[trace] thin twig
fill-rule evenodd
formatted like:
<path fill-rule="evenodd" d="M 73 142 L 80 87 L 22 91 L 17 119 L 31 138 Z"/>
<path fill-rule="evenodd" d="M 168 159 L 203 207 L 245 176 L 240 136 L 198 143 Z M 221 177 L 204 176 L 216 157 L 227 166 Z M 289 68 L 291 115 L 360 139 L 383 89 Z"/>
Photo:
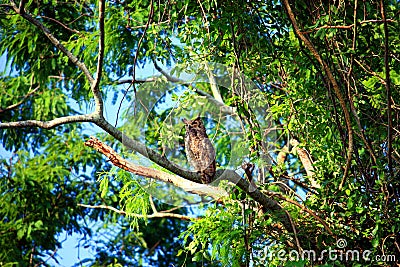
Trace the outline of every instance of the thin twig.
<path fill-rule="evenodd" d="M 134 89 L 134 93 L 136 94 L 136 85 L 134 82 L 136 79 L 136 67 L 142 42 L 146 34 L 150 24 L 153 20 L 154 10 L 154 5 L 153 0 L 151 0 L 150 5 L 150 10 L 146 24 L 146 25 L 141 36 L 137 45 L 137 47 L 133 63 L 133 68 L 132 81 L 131 85 L 132 85 Z M 117 111 L 115 123 L 115 127 L 117 125 L 120 111 L 122 107 L 122 104 L 125 98 L 129 91 L 130 87 L 128 87 L 125 92 L 121 100 Z"/>
<path fill-rule="evenodd" d="M 81 33 L 77 30 L 71 28 L 61 22 L 60 21 L 50 17 L 45 16 L 41 16 L 41 17 L 52 21 L 58 24 L 67 30 L 75 33 L 79 34 Z"/>
<path fill-rule="evenodd" d="M 333 233 L 329 226 L 327 225 L 325 221 L 324 221 L 312 211 L 307 208 L 299 203 L 291 199 L 287 198 L 281 194 L 275 192 L 267 191 L 266 194 L 270 196 L 277 197 L 280 199 L 290 203 L 297 206 L 298 207 L 302 210 L 308 213 L 312 216 L 323 225 L 326 230 L 331 235 L 333 235 Z"/>
<path fill-rule="evenodd" d="M 157 210 L 154 203 L 153 199 L 151 195 L 149 195 L 149 199 L 150 205 L 152 209 L 153 213 L 157 213 Z"/>
<path fill-rule="evenodd" d="M 124 79 L 113 82 L 117 84 L 119 85 L 122 84 L 141 83 L 140 84 L 142 83 L 155 82 L 158 80 L 156 77 L 148 77 L 150 78 L 142 79 L 134 79 L 136 80 L 128 79 Z"/>
<path fill-rule="evenodd" d="M 386 82 L 384 78 L 383 78 L 377 73 L 372 70 L 371 69 L 368 65 L 364 66 L 361 62 L 356 59 L 353 60 L 366 72 L 372 75 L 378 79 L 382 84 L 386 86 Z"/>
<path fill-rule="evenodd" d="M 389 40 L 388 42 L 389 36 L 388 27 L 386 19 L 386 13 L 385 6 L 382 0 L 380 2 L 381 12 L 382 18 L 384 22 L 384 55 L 385 77 L 385 83 L 387 103 L 387 119 L 388 123 L 387 132 L 388 137 L 387 138 L 387 153 L 388 169 L 390 174 L 392 178 L 394 178 L 394 174 L 392 166 L 392 152 L 393 154 L 392 137 L 393 133 L 392 132 L 392 111 L 391 86 L 390 76 L 389 57 L 390 56 L 389 49 Z"/>
<path fill-rule="evenodd" d="M 34 267 L 40 266 L 45 263 L 51 259 L 52 259 L 58 264 L 59 264 L 58 260 L 54 257 L 56 254 L 58 250 L 58 248 L 56 248 L 52 253 L 46 260 L 42 260 L 42 261 L 34 265 Z"/>
<path fill-rule="evenodd" d="M 357 25 L 358 24 L 354 23 L 350 25 L 326 25 L 319 27 L 306 31 L 302 31 L 303 34 L 309 34 L 309 33 L 317 31 L 321 29 L 344 29 L 348 30 L 353 28 L 357 26 Z M 381 19 L 383 20 L 368 20 L 360 21 L 359 24 L 374 23 L 382 23 L 393 22 L 397 22 L 396 20 L 390 19 L 384 20 L 386 19 Z M 356 18 L 355 16 L 354 18 Z"/>
<path fill-rule="evenodd" d="M 22 100 L 17 103 L 11 105 L 3 109 L 0 108 L 0 113 L 10 110 L 14 109 L 23 104 L 27 98 L 34 94 L 39 88 L 40 90 L 40 86 L 37 87 L 31 91 L 26 94 L 23 98 Z"/>

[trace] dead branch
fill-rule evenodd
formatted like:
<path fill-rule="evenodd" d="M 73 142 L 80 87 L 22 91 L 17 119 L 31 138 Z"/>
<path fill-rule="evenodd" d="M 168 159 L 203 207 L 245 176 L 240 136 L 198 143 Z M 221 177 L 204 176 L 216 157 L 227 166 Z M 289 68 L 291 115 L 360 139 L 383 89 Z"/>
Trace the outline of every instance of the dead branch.
<path fill-rule="evenodd" d="M 132 213 L 128 213 L 124 211 L 115 208 L 111 206 L 105 205 L 90 205 L 82 204 L 78 203 L 77 205 L 83 207 L 93 209 L 107 209 L 117 213 L 123 215 L 130 217 L 134 217 L 146 219 L 149 218 L 167 218 L 165 217 L 174 218 L 190 221 L 191 220 L 196 219 L 196 218 L 180 214 L 172 213 L 155 212 L 155 213 L 147 215 Z"/>
<path fill-rule="evenodd" d="M 158 170 L 134 164 L 128 161 L 123 158 L 116 152 L 112 148 L 93 137 L 87 141 L 86 140 L 85 145 L 93 148 L 104 155 L 109 158 L 112 164 L 118 167 L 134 174 L 150 178 L 153 178 L 173 185 L 181 188 L 188 192 L 200 195 L 207 195 L 217 199 L 228 196 L 228 193 L 224 190 L 217 187 L 196 183 L 168 173 Z"/>
<path fill-rule="evenodd" d="M 199 173 L 186 171 L 177 166 L 169 161 L 163 156 L 152 150 L 147 148 L 142 144 L 127 137 L 123 137 L 130 140 L 123 140 L 121 135 L 121 141 L 129 148 L 143 155 L 159 165 L 180 176 L 172 175 L 167 173 L 142 166 L 138 166 L 126 161 L 108 146 L 93 137 L 84 144 L 94 148 L 109 158 L 114 165 L 130 172 L 140 175 L 160 180 L 177 186 L 189 192 L 203 195 L 207 195 L 216 198 L 216 199 L 226 195 L 227 193 L 218 188 L 207 185 L 196 183 L 196 181 L 200 181 Z M 281 222 L 289 232 L 294 232 L 287 214 L 282 209 L 279 203 L 263 194 L 258 188 L 254 188 L 249 182 L 238 175 L 235 171 L 219 169 L 216 173 L 215 179 L 222 179 L 227 180 L 235 184 L 261 205 L 265 211 L 271 211 L 275 212 L 279 222 Z M 107 130 L 103 125 L 103 129 Z"/>

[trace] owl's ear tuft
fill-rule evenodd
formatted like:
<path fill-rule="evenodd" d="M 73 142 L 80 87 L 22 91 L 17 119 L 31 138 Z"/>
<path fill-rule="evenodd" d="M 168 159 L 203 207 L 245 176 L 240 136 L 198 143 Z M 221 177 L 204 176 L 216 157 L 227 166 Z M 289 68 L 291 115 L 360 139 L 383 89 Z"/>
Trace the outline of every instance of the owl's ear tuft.
<path fill-rule="evenodd" d="M 195 121 L 201 121 L 201 119 L 200 114 L 196 119 L 192 120 Z"/>
<path fill-rule="evenodd" d="M 182 121 L 184 124 L 189 124 L 189 121 L 185 118 L 183 118 Z"/>

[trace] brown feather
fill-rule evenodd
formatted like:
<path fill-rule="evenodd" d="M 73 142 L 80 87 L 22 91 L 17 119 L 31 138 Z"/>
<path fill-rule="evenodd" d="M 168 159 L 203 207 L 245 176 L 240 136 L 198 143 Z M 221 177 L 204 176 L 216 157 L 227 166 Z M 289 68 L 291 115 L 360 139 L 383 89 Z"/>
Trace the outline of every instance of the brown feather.
<path fill-rule="evenodd" d="M 182 119 L 185 124 L 186 131 L 185 138 L 185 149 L 188 161 L 191 166 L 199 173 L 201 177 L 202 183 L 206 184 L 211 183 L 216 171 L 215 154 L 215 150 L 212 144 L 207 135 L 206 130 L 202 121 L 200 117 L 193 120 Z"/>

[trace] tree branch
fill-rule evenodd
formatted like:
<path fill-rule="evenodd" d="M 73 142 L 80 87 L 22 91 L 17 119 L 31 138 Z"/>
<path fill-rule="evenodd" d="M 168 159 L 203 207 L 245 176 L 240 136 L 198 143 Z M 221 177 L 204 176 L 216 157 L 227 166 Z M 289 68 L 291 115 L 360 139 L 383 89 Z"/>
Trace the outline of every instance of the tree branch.
<path fill-rule="evenodd" d="M 201 96 L 204 96 L 212 103 L 220 108 L 222 112 L 226 113 L 231 114 L 235 113 L 236 109 L 235 107 L 231 107 L 224 104 L 223 101 L 219 101 L 211 95 L 199 89 L 192 85 L 194 89 L 195 89 L 195 92 Z M 153 63 L 157 71 L 159 71 L 169 82 L 181 84 L 187 86 L 191 85 L 191 84 L 186 81 L 180 79 L 172 76 L 169 74 L 164 70 L 154 61 L 153 62 Z M 216 81 L 212 75 L 211 71 L 208 70 L 207 75 L 212 78 L 210 79 L 214 79 L 213 81 L 210 81 L 210 85 L 216 87 Z M 218 89 L 214 89 L 217 90 L 218 92 Z"/>
<path fill-rule="evenodd" d="M 80 115 L 61 117 L 48 121 L 28 120 L 24 121 L 12 122 L 8 122 L 0 123 L 0 129 L 5 128 L 15 128 L 34 127 L 38 127 L 46 129 L 51 129 L 57 126 L 65 124 L 80 122 L 93 122 L 95 121 L 92 115 L 90 114 L 88 115 Z"/>
<path fill-rule="evenodd" d="M 139 56 L 139 54 L 143 40 L 147 33 L 148 28 L 152 21 L 153 21 L 154 11 L 154 4 L 153 0 L 150 0 L 150 9 L 148 17 L 146 24 L 146 27 L 145 27 L 137 45 L 136 51 L 133 62 L 133 66 L 132 81 L 131 86 L 132 84 L 133 88 L 135 94 L 136 96 L 136 85 L 133 81 L 137 80 L 136 79 L 136 67 Z M 121 108 L 122 108 L 122 104 L 125 98 L 129 91 L 130 87 L 129 85 L 120 102 L 117 112 L 115 125 L 117 125 L 118 120 Z"/>
<path fill-rule="evenodd" d="M 63 124 L 78 122 L 97 122 L 105 121 L 103 117 L 103 102 L 99 88 L 100 80 L 101 81 L 104 52 L 104 0 L 99 0 L 99 51 L 97 67 L 97 76 L 95 80 L 92 75 L 91 75 L 85 64 L 73 55 L 69 50 L 65 48 L 55 36 L 40 22 L 24 11 L 24 1 L 21 1 L 19 7 L 11 0 L 11 4 L 15 12 L 30 22 L 41 30 L 58 49 L 62 52 L 83 72 L 90 83 L 96 105 L 95 110 L 92 114 L 61 117 L 48 121 L 27 120 L 25 121 L 0 123 L 0 128 L 11 128 L 34 127 L 38 127 L 46 129 L 50 129 Z"/>
<path fill-rule="evenodd" d="M 392 141 L 393 137 L 392 128 L 392 109 L 391 88 L 390 74 L 389 59 L 390 55 L 389 48 L 389 35 L 387 22 L 386 17 L 385 5 L 382 0 L 380 0 L 380 4 L 382 19 L 384 22 L 384 56 L 385 78 L 386 97 L 387 101 L 387 119 L 388 123 L 387 132 L 388 137 L 387 138 L 387 155 L 388 167 L 390 175 L 394 178 L 394 174 L 392 166 L 392 156 L 393 150 Z"/>
<path fill-rule="evenodd" d="M 344 114 L 346 126 L 348 133 L 348 141 L 347 158 L 344 172 L 342 180 L 339 186 L 339 190 L 341 190 L 345 182 L 350 168 L 353 151 L 353 133 L 351 123 L 350 114 L 346 106 L 345 100 L 341 92 L 338 84 L 331 70 L 327 64 L 322 58 L 311 42 L 311 41 L 306 38 L 300 30 L 297 24 L 296 19 L 290 6 L 288 0 L 283 0 L 283 3 L 286 9 L 288 16 L 291 21 L 296 34 L 297 34 L 300 39 L 306 46 L 312 54 L 322 67 L 326 74 L 331 84 L 338 99 Z"/>
<path fill-rule="evenodd" d="M 286 229 L 288 231 L 293 233 L 293 228 L 288 215 L 287 215 L 279 204 L 279 203 L 263 194 L 258 188 L 254 188 L 247 180 L 241 178 L 235 171 L 231 170 L 220 170 L 222 169 L 216 171 L 216 177 L 218 178 L 227 180 L 235 184 L 247 194 L 257 202 L 261 204 L 264 212 L 273 211 L 271 212 L 276 212 L 275 216 L 279 219 L 277 220 L 282 223 Z"/>
<path fill-rule="evenodd" d="M 294 154 L 298 154 L 297 155 L 302 163 L 307 175 L 309 181 L 313 190 L 312 191 L 310 187 L 292 178 L 287 175 L 281 175 L 283 178 L 288 179 L 301 186 L 305 189 L 307 189 L 314 193 L 315 193 L 314 189 L 320 188 L 319 183 L 313 178 L 315 173 L 314 172 L 314 166 L 311 157 L 306 149 L 299 147 L 299 141 L 294 138 L 289 139 L 289 144 L 294 147 L 289 152 L 289 146 L 285 145 L 279 152 L 277 158 L 277 164 L 279 165 L 283 164 L 286 160 L 288 153 Z"/>
<path fill-rule="evenodd" d="M 378 79 L 382 84 L 386 86 L 386 81 L 377 73 L 372 70 L 369 65 L 364 66 L 361 62 L 356 59 L 353 60 L 366 72 L 372 75 Z"/>
<path fill-rule="evenodd" d="M 66 48 L 62 45 L 60 41 L 50 32 L 48 28 L 44 26 L 41 22 L 34 18 L 30 15 L 24 10 L 24 1 L 22 0 L 20 3 L 20 7 L 18 8 L 14 2 L 15 1 L 11 1 L 11 5 L 16 13 L 22 16 L 22 17 L 30 22 L 42 31 L 55 46 L 70 59 L 70 61 L 78 67 L 84 74 L 91 84 L 94 82 L 94 79 L 84 63 L 82 62 L 76 57 Z"/>
<path fill-rule="evenodd" d="M 299 141 L 294 138 L 292 138 L 289 142 L 293 147 L 291 152 L 297 154 L 301 161 L 306 172 L 308 178 L 313 188 L 320 188 L 320 186 L 318 182 L 314 179 L 314 174 L 315 174 L 314 170 L 314 166 L 310 155 L 306 149 L 299 147 Z"/>
<path fill-rule="evenodd" d="M 151 82 L 155 82 L 158 80 L 154 77 L 149 77 L 151 78 L 141 79 L 126 79 L 120 80 L 113 82 L 119 85 L 121 84 L 125 84 L 140 83 L 140 84 L 143 83 Z"/>
<path fill-rule="evenodd" d="M 307 208 L 296 201 L 288 198 L 284 196 L 281 194 L 275 192 L 267 191 L 266 194 L 272 197 L 277 197 L 280 199 L 290 203 L 297 206 L 298 207 L 302 210 L 308 213 L 324 226 L 325 230 L 331 235 L 333 235 L 333 233 L 329 226 L 328 226 L 324 220 L 323 220 L 312 211 Z"/>
<path fill-rule="evenodd" d="M 87 141 L 86 140 L 85 145 L 93 148 L 104 155 L 109 158 L 112 164 L 118 167 L 134 174 L 150 178 L 153 178 L 166 183 L 172 184 L 175 186 L 179 187 L 188 192 L 200 195 L 207 195 L 217 199 L 228 196 L 228 193 L 224 190 L 217 187 L 210 186 L 201 184 L 181 178 L 181 177 L 167 173 L 163 171 L 158 170 L 142 166 L 136 165 L 124 159 L 110 147 L 93 137 Z"/>
<path fill-rule="evenodd" d="M 41 16 L 42 18 L 50 20 L 58 24 L 67 30 L 78 34 L 82 34 L 79 31 L 71 28 L 61 22 L 60 21 L 50 17 L 45 16 Z"/>
<path fill-rule="evenodd" d="M 357 25 L 358 24 L 354 23 L 350 25 L 326 25 L 306 31 L 301 32 L 304 34 L 309 34 L 309 33 L 317 31 L 321 29 L 344 29 L 348 30 L 353 28 L 357 26 Z M 381 19 L 383 20 L 366 20 L 358 22 L 359 24 L 374 23 L 382 23 L 393 22 L 397 22 L 396 20 L 390 19 L 384 20 L 386 19 Z M 357 18 L 355 17 L 354 17 L 355 19 Z"/>
<path fill-rule="evenodd" d="M 0 108 L 0 113 L 16 108 L 24 103 L 26 99 L 32 95 L 39 89 L 41 88 L 39 86 L 37 87 L 31 91 L 29 92 L 24 96 L 22 100 L 17 103 L 11 105 L 7 107 L 6 107 L 3 109 Z"/>
<path fill-rule="evenodd" d="M 19 9 L 23 14 L 25 11 L 24 9 L 25 5 L 25 0 L 21 0 L 20 2 Z"/>
<path fill-rule="evenodd" d="M 210 196 L 219 197 L 225 196 L 227 193 L 220 189 L 197 183 L 201 180 L 198 173 L 186 171 L 182 169 L 178 166 L 170 162 L 167 158 L 148 148 L 141 143 L 130 138 L 118 130 L 103 118 L 91 115 L 81 115 L 58 118 L 49 122 L 35 121 L 27 121 L 4 123 L 0 123 L 0 128 L 16 128 L 37 126 L 42 128 L 49 129 L 62 124 L 76 122 L 93 122 L 112 136 L 121 142 L 128 148 L 133 150 L 141 154 L 161 166 L 178 175 L 176 176 L 141 166 L 135 165 L 124 160 L 111 149 L 97 140 L 92 138 L 84 144 L 96 148 L 100 152 L 108 156 L 112 163 L 119 167 L 137 174 L 153 178 L 170 183 L 197 194 L 205 194 Z M 231 170 L 220 170 L 216 171 L 215 179 L 225 179 L 235 184 L 256 201 L 261 204 L 265 212 L 269 210 L 275 212 L 278 219 L 285 227 L 290 232 L 294 232 L 288 216 L 276 201 L 265 196 L 258 188 L 254 188 L 250 183 L 243 179 L 235 172 Z"/>
<path fill-rule="evenodd" d="M 226 192 L 207 185 L 200 184 L 195 182 L 202 180 L 196 172 L 192 172 L 186 171 L 168 161 L 165 157 L 150 149 L 146 149 L 144 145 L 127 137 L 130 141 L 124 140 L 124 144 L 148 158 L 159 165 L 180 176 L 171 175 L 164 172 L 141 166 L 135 165 L 126 161 L 113 150 L 109 147 L 93 137 L 84 144 L 89 146 L 95 148 L 109 158 L 112 163 L 116 166 L 136 174 L 157 179 L 166 182 L 170 183 L 182 188 L 187 191 L 198 194 L 207 195 L 218 198 L 226 195 Z M 235 184 L 245 192 L 252 198 L 263 206 L 264 211 L 271 211 L 275 212 L 278 219 L 285 227 L 290 232 L 294 232 L 288 216 L 282 209 L 280 205 L 276 201 L 265 196 L 258 188 L 254 188 L 247 180 L 243 179 L 234 171 L 221 169 L 216 171 L 215 179 L 225 179 Z"/>
<path fill-rule="evenodd" d="M 90 205 L 82 204 L 78 203 L 77 205 L 82 207 L 94 209 L 106 209 L 111 210 L 119 214 L 128 216 L 146 219 L 147 218 L 167 218 L 165 217 L 174 218 L 190 221 L 191 220 L 196 219 L 196 218 L 180 214 L 161 212 L 156 212 L 152 214 L 147 215 L 132 213 L 128 213 L 124 211 L 115 208 L 111 206 L 105 205 Z"/>
<path fill-rule="evenodd" d="M 103 64 L 104 52 L 104 12 L 105 0 L 99 0 L 98 5 L 99 3 L 99 47 L 98 54 L 97 67 L 96 74 L 97 72 L 96 78 L 91 84 L 91 89 L 94 95 L 94 97 L 96 105 L 96 109 L 94 113 L 100 116 L 103 116 L 103 101 L 101 97 L 101 93 L 99 89 L 99 86 L 102 75 Z"/>

